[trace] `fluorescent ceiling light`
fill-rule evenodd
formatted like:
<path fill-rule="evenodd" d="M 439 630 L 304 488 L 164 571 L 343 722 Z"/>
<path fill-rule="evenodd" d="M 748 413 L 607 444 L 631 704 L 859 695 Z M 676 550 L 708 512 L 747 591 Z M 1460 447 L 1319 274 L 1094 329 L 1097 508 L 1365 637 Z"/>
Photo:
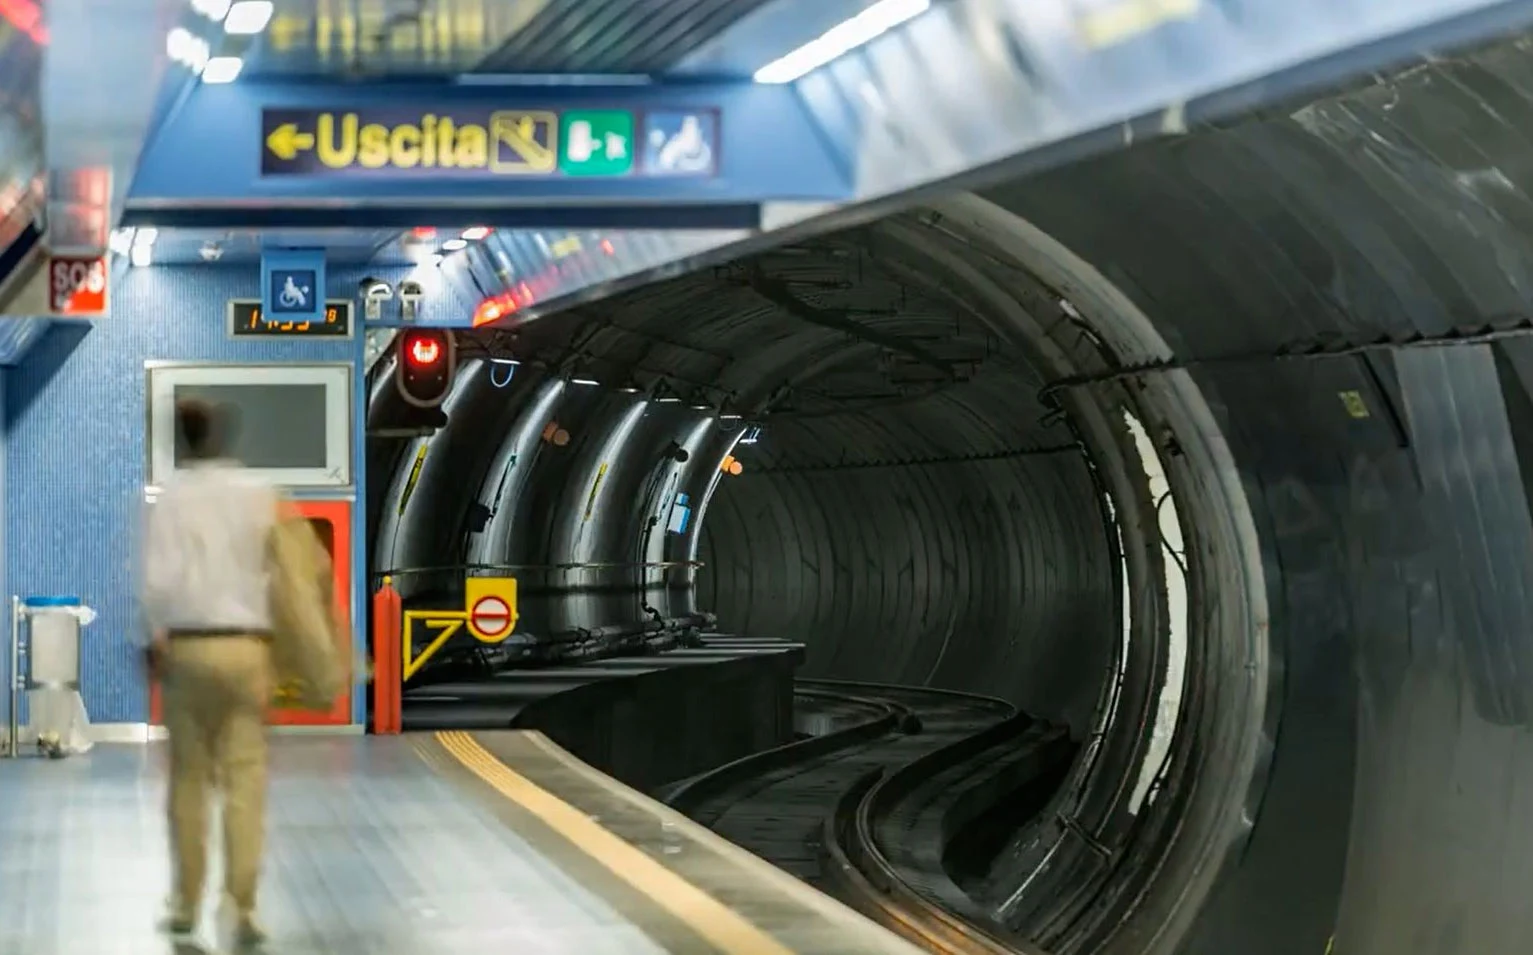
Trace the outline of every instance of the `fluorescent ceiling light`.
<path fill-rule="evenodd" d="M 226 33 L 240 35 L 251 35 L 261 33 L 267 26 L 273 16 L 274 6 L 271 0 L 238 0 L 228 11 L 223 23 Z"/>
<path fill-rule="evenodd" d="M 173 62 L 181 63 L 195 72 L 200 73 L 210 58 L 210 49 L 208 43 L 185 29 L 178 27 L 167 34 L 166 52 Z"/>
<path fill-rule="evenodd" d="M 742 416 L 738 414 L 728 413 L 723 413 L 718 416 L 720 420 L 741 420 Z"/>
<path fill-rule="evenodd" d="M 467 242 L 461 238 L 448 240 L 442 243 L 442 249 L 449 252 L 461 250 L 467 246 Z"/>
<path fill-rule="evenodd" d="M 817 38 L 759 69 L 752 78 L 758 83 L 769 84 L 790 83 L 845 54 L 873 40 L 882 34 L 927 11 L 931 5 L 931 0 L 881 0 L 856 15 L 832 28 Z"/>
<path fill-rule="evenodd" d="M 486 227 L 473 227 L 463 231 L 460 238 L 471 241 L 476 241 L 484 239 L 489 235 L 491 230 Z"/>
<path fill-rule="evenodd" d="M 596 380 L 584 378 L 572 378 L 571 381 L 572 384 L 587 386 L 594 386 L 599 384 Z"/>
<path fill-rule="evenodd" d="M 109 238 L 109 249 L 119 255 L 128 255 L 131 248 L 131 241 L 134 229 L 128 228 L 119 228 L 111 232 Z"/>
<path fill-rule="evenodd" d="M 144 227 L 136 230 L 133 235 L 132 244 L 135 247 L 144 247 L 151 246 L 157 241 L 158 233 L 158 229 L 151 227 Z"/>
<path fill-rule="evenodd" d="M 232 0 L 191 0 L 192 9 L 216 22 L 223 20 L 229 11 Z"/>
<path fill-rule="evenodd" d="M 492 364 L 513 366 L 521 364 L 518 360 L 514 359 L 496 357 L 489 360 Z"/>
<path fill-rule="evenodd" d="M 136 245 L 131 248 L 130 262 L 135 267 L 146 267 L 151 265 L 153 260 L 152 251 L 152 247 L 148 245 Z"/>
<path fill-rule="evenodd" d="M 242 59 L 238 57 L 216 57 L 208 61 L 202 73 L 202 79 L 205 83 L 214 84 L 225 84 L 233 82 L 239 75 L 242 69 L 243 63 Z"/>

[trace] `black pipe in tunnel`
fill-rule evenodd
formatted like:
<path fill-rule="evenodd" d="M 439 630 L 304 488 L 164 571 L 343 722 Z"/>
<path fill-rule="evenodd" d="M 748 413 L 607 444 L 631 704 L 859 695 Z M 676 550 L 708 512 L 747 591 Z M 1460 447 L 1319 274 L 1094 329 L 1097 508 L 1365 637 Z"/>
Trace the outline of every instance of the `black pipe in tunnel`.
<path fill-rule="evenodd" d="M 952 196 L 866 226 L 642 289 L 523 328 L 513 348 L 528 355 L 573 353 L 603 382 L 664 379 L 675 393 L 740 410 L 763 430 L 756 444 L 735 446 L 733 429 L 708 436 L 678 485 L 692 490 L 697 520 L 674 544 L 705 559 L 696 596 L 725 626 L 809 640 L 814 673 L 969 685 L 1092 729 L 1092 743 L 1036 845 L 1007 846 L 992 906 L 997 918 L 1059 953 L 1218 955 L 1521 953 L 1532 930 L 1518 874 L 1533 860 L 1533 822 L 1520 797 L 1533 773 L 1528 673 L 1533 664 L 1533 517 L 1529 516 L 1527 338 L 1533 255 L 1533 54 L 1522 39 L 1384 76 L 1366 85 L 971 194 Z M 1158 795 L 1146 805 L 1132 798 L 1166 671 L 1171 617 L 1152 502 L 1123 412 L 1141 420 L 1173 487 L 1185 541 L 1189 611 L 1185 693 Z M 733 447 L 745 473 L 719 476 L 718 459 Z M 1120 658 L 1120 593 L 1131 633 Z"/>

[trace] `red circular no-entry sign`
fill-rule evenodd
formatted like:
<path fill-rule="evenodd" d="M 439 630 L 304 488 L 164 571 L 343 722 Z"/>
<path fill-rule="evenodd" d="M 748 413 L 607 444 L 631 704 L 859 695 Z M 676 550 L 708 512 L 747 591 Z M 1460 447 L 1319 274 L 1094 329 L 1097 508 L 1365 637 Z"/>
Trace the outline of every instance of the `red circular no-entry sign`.
<path fill-rule="evenodd" d="M 491 595 L 480 598 L 472 607 L 470 611 L 471 623 L 482 637 L 496 637 L 510 629 L 512 622 L 510 608 L 506 601 L 500 597 Z"/>

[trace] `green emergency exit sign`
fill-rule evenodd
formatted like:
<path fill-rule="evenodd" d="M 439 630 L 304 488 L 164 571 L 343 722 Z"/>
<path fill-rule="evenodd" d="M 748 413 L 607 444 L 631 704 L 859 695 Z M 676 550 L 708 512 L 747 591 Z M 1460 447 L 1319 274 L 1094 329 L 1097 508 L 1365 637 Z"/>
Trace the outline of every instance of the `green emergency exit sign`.
<path fill-rule="evenodd" d="M 571 176 L 594 177 L 627 175 L 633 170 L 635 121 L 632 112 L 616 110 L 571 110 L 562 114 L 562 132 L 558 165 L 563 173 Z"/>

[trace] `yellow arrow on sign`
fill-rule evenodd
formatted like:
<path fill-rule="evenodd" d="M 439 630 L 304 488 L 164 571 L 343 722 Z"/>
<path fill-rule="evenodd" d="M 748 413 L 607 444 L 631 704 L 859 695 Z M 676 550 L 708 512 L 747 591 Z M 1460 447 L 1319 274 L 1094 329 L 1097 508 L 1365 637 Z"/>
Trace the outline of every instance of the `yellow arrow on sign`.
<path fill-rule="evenodd" d="M 278 158 L 287 162 L 294 159 L 300 151 L 305 151 L 314 147 L 314 134 L 299 132 L 296 123 L 287 123 L 279 126 L 270 133 L 266 140 L 266 147 Z"/>

